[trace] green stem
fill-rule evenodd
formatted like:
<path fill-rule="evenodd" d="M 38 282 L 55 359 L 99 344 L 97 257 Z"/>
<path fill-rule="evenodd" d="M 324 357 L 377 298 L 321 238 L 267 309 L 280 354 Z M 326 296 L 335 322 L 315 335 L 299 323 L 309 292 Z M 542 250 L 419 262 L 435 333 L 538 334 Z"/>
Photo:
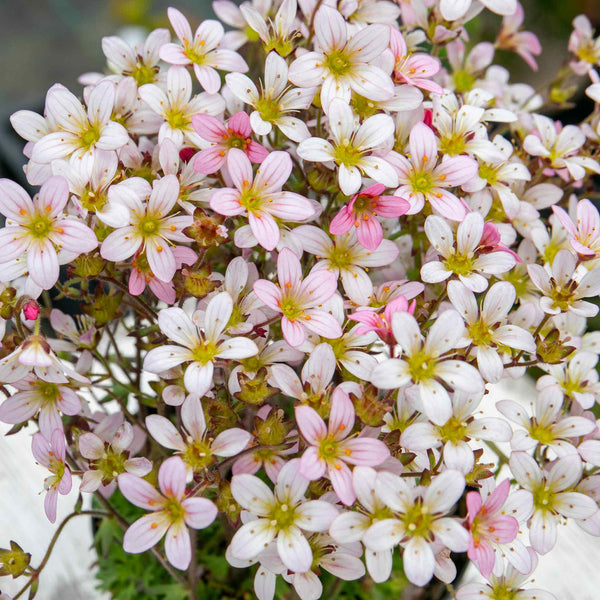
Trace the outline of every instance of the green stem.
<path fill-rule="evenodd" d="M 39 566 L 33 570 L 29 580 L 25 585 L 12 599 L 16 600 L 21 597 L 28 588 L 38 579 L 41 572 L 45 567 L 58 540 L 67 523 L 73 518 L 80 515 L 101 516 L 109 516 L 109 513 L 105 511 L 91 510 L 83 510 L 85 511 L 76 512 L 69 514 L 60 524 L 56 530 L 52 538 L 44 556 Z"/>

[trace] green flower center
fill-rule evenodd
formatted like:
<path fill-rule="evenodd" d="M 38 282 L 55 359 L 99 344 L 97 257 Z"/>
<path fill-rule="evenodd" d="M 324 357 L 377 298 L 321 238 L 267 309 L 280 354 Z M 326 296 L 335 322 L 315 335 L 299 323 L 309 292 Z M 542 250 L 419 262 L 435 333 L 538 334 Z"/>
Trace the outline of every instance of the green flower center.
<path fill-rule="evenodd" d="M 214 462 L 214 458 L 211 452 L 210 445 L 206 442 L 202 440 L 193 441 L 190 445 L 186 446 L 186 450 L 182 453 L 182 458 L 187 465 L 196 473 L 203 470 Z"/>
<path fill-rule="evenodd" d="M 475 346 L 490 346 L 492 342 L 492 333 L 488 324 L 487 324 L 482 320 L 480 319 L 475 322 L 467 326 L 468 332 Z"/>
<path fill-rule="evenodd" d="M 107 195 L 103 192 L 95 192 L 88 188 L 86 188 L 80 197 L 80 201 L 83 208 L 89 211 L 97 212 L 102 210 L 105 205 L 107 201 Z"/>
<path fill-rule="evenodd" d="M 247 139 L 239 135 L 234 134 L 228 138 L 227 143 L 228 148 L 235 148 L 245 150 L 250 143 L 250 139 Z"/>
<path fill-rule="evenodd" d="M 446 267 L 454 273 L 458 275 L 466 275 L 470 274 L 473 270 L 473 260 L 471 257 L 457 253 L 453 253 L 444 260 Z"/>
<path fill-rule="evenodd" d="M 407 513 L 403 515 L 403 522 L 410 537 L 420 537 L 426 539 L 430 539 L 430 532 L 433 521 L 433 517 L 421 503 L 417 502 L 409 509 Z"/>
<path fill-rule="evenodd" d="M 155 217 L 150 216 L 146 216 L 140 220 L 138 227 L 140 233 L 144 236 L 151 236 L 157 233 L 160 227 L 160 220 Z"/>
<path fill-rule="evenodd" d="M 190 47 L 188 43 L 184 42 L 184 54 L 191 62 L 196 64 L 201 65 L 205 62 L 205 54 L 197 51 L 195 47 Z M 199 44 L 204 46 L 204 41 L 200 41 Z"/>
<path fill-rule="evenodd" d="M 46 382 L 39 379 L 37 383 L 37 388 L 40 394 L 44 397 L 45 405 L 53 404 L 58 400 L 60 396 L 60 392 L 57 384 Z"/>
<path fill-rule="evenodd" d="M 111 481 L 120 474 L 125 471 L 125 459 L 124 454 L 120 452 L 116 452 L 109 448 L 106 451 L 104 456 L 97 462 L 96 467 L 98 470 L 102 472 L 103 477 L 103 481 L 107 483 Z"/>
<path fill-rule="evenodd" d="M 560 309 L 562 312 L 566 312 L 574 301 L 576 300 L 574 290 L 577 284 L 573 282 L 573 287 L 569 286 L 563 288 L 555 283 L 550 295 L 553 301 L 553 306 Z"/>
<path fill-rule="evenodd" d="M 336 246 L 331 252 L 328 258 L 333 265 L 338 268 L 343 269 L 349 267 L 352 263 L 352 255 L 348 248 L 344 247 L 338 247 Z"/>
<path fill-rule="evenodd" d="M 555 437 L 552 432 L 547 429 L 536 423 L 530 428 L 529 433 L 532 439 L 536 440 L 545 445 L 550 444 L 554 441 Z"/>
<path fill-rule="evenodd" d="M 336 50 L 325 56 L 325 66 L 332 74 L 338 77 L 347 75 L 351 69 L 352 64 L 351 59 L 343 50 Z"/>
<path fill-rule="evenodd" d="M 278 502 L 271 512 L 269 516 L 272 525 L 276 527 L 279 530 L 284 530 L 295 524 L 296 517 L 295 512 L 295 507 L 284 502 L 280 503 Z"/>
<path fill-rule="evenodd" d="M 192 352 L 195 362 L 199 362 L 203 364 L 207 364 L 208 362 L 212 362 L 218 351 L 216 344 L 210 341 L 203 341 L 200 346 L 195 347 Z"/>
<path fill-rule="evenodd" d="M 505 584 L 500 584 L 493 587 L 492 593 L 491 600 L 516 600 L 517 596 L 518 590 L 514 590 Z"/>
<path fill-rule="evenodd" d="M 37 239 L 43 239 L 47 238 L 49 234 L 52 230 L 52 222 L 49 218 L 44 215 L 37 214 L 35 218 L 30 223 L 28 228 L 32 236 Z"/>
<path fill-rule="evenodd" d="M 410 179 L 410 183 L 412 188 L 415 192 L 420 193 L 426 194 L 430 192 L 433 188 L 433 184 L 431 176 L 429 172 L 414 172 Z"/>
<path fill-rule="evenodd" d="M 449 421 L 442 426 L 437 427 L 440 436 L 444 442 L 449 442 L 454 443 L 465 440 L 467 437 L 467 424 L 455 417 L 452 417 Z"/>
<path fill-rule="evenodd" d="M 464 154 L 467 147 L 467 143 L 464 137 L 461 135 L 454 134 L 448 137 L 444 137 L 440 139 L 440 149 L 444 154 L 448 154 L 450 156 L 456 156 L 460 154 Z"/>
<path fill-rule="evenodd" d="M 81 147 L 86 150 L 89 150 L 97 143 L 101 136 L 100 129 L 99 127 L 90 124 L 88 129 L 81 135 L 80 140 Z"/>
<path fill-rule="evenodd" d="M 328 435 L 327 437 L 322 440 L 319 445 L 318 452 L 318 456 L 322 459 L 329 462 L 334 460 L 340 455 L 339 446 L 339 442 L 334 439 L 332 435 Z"/>
<path fill-rule="evenodd" d="M 265 199 L 252 187 L 251 188 L 243 190 L 240 195 L 239 201 L 242 206 L 249 212 L 254 212 L 258 211 L 261 207 Z"/>
<path fill-rule="evenodd" d="M 552 510 L 553 500 L 554 493 L 546 485 L 542 484 L 536 488 L 533 492 L 533 500 L 535 508 L 541 510 L 547 511 Z"/>
<path fill-rule="evenodd" d="M 427 354 L 422 349 L 406 359 L 408 363 L 411 376 L 413 382 L 418 383 L 424 381 L 428 381 L 433 379 L 435 375 L 435 369 L 437 362 L 435 358 Z"/>
<path fill-rule="evenodd" d="M 130 74 L 135 80 L 138 86 L 140 86 L 149 83 L 154 83 L 158 69 L 158 68 L 148 66 L 142 62 L 137 62 L 137 63 L 134 69 Z"/>
<path fill-rule="evenodd" d="M 258 112 L 262 119 L 267 122 L 272 123 L 276 122 L 281 117 L 281 108 L 278 101 L 269 97 L 261 97 L 256 103 L 254 107 Z"/>
<path fill-rule="evenodd" d="M 189 117 L 184 114 L 183 110 L 169 110 L 165 116 L 166 122 L 170 125 L 172 129 L 188 129 L 191 122 L 191 120 Z"/>
<path fill-rule="evenodd" d="M 351 105 L 356 113 L 360 116 L 363 120 L 378 113 L 378 107 L 376 103 L 371 100 L 355 94 L 352 94 Z"/>
<path fill-rule="evenodd" d="M 297 301 L 293 298 L 284 298 L 279 302 L 280 309 L 283 315 L 287 317 L 290 321 L 294 321 L 300 318 L 304 315 L 304 310 L 298 306 Z"/>
<path fill-rule="evenodd" d="M 163 509 L 169 516 L 171 522 L 174 523 L 183 520 L 185 515 L 185 510 L 181 504 L 180 500 L 176 498 L 168 495 Z"/>
<path fill-rule="evenodd" d="M 491 165 L 484 163 L 479 166 L 479 176 L 483 179 L 487 181 L 490 186 L 492 186 L 498 182 L 498 174 L 496 169 Z"/>
<path fill-rule="evenodd" d="M 342 164 L 348 167 L 356 166 L 360 161 L 362 157 L 362 153 L 359 149 L 352 145 L 349 141 L 348 143 L 341 144 L 335 147 L 334 152 L 334 159 L 337 164 Z"/>

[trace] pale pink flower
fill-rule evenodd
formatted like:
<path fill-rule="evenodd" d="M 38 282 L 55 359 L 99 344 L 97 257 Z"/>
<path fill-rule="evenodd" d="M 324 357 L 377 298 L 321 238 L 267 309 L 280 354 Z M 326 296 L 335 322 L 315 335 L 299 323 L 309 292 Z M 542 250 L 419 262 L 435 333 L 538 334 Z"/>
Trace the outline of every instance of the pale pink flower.
<path fill-rule="evenodd" d="M 94 433 L 89 432 L 81 435 L 78 440 L 80 455 L 87 460 L 90 468 L 83 473 L 80 490 L 86 492 L 93 492 L 102 487 L 107 495 L 111 493 L 116 486 L 114 481 L 121 473 L 126 472 L 139 477 L 145 477 L 152 469 L 152 464 L 147 458 L 141 457 L 130 458 L 130 448 L 134 442 L 134 429 L 128 422 L 124 422 L 118 429 L 110 442 L 106 442 Z"/>
<path fill-rule="evenodd" d="M 150 267 L 147 257 L 144 252 L 138 251 L 132 261 L 132 267 L 129 278 L 128 287 L 129 293 L 133 296 L 137 296 L 143 293 L 147 285 L 157 298 L 170 305 L 174 304 L 176 299 L 176 291 L 172 280 L 168 281 L 164 281 L 155 276 Z M 190 248 L 183 246 L 176 246 L 171 249 L 175 259 L 176 270 L 181 269 L 183 265 L 192 265 L 198 258 L 197 254 Z"/>
<path fill-rule="evenodd" d="M 378 473 L 375 485 L 376 494 L 394 514 L 392 518 L 385 518 L 376 522 L 367 530 L 362 539 L 366 547 L 375 552 L 386 551 L 399 544 L 403 545 L 403 569 L 409 581 L 419 586 L 423 586 L 430 581 L 434 573 L 435 563 L 433 540 L 438 540 L 446 547 L 455 552 L 463 552 L 468 549 L 469 535 L 458 519 L 444 516 L 460 498 L 464 490 L 465 482 L 463 475 L 457 471 L 447 470 L 434 478 L 427 487 L 412 487 L 400 477 L 388 472 Z"/>
<path fill-rule="evenodd" d="M 355 411 L 349 396 L 339 388 L 332 395 L 329 421 L 327 426 L 315 410 L 307 405 L 296 406 L 295 415 L 299 430 L 309 445 L 301 457 L 299 470 L 302 475 L 313 481 L 320 479 L 327 473 L 332 483 L 334 490 L 344 505 L 351 506 L 356 498 L 352 482 L 352 473 L 347 463 L 352 465 L 375 466 L 379 465 L 389 457 L 389 451 L 382 441 L 366 437 L 355 437 L 347 439 L 352 432 L 355 419 Z"/>
<path fill-rule="evenodd" d="M 275 539 L 279 558 L 290 571 L 302 573 L 310 570 L 313 560 L 313 553 L 303 530 L 309 532 L 323 532 L 327 530 L 338 512 L 334 505 L 322 500 L 305 501 L 305 495 L 310 481 L 299 473 L 299 460 L 295 459 L 287 463 L 280 471 L 274 493 L 261 479 L 249 474 L 236 475 L 232 478 L 231 491 L 237 503 L 257 518 L 248 521 L 234 534 L 230 547 L 231 556 L 239 560 L 250 560 L 255 558 Z"/>
<path fill-rule="evenodd" d="M 211 147 L 200 151 L 194 159 L 194 169 L 198 172 L 205 174 L 212 174 L 221 169 L 226 163 L 230 148 L 237 148 L 244 151 L 251 161 L 260 164 L 268 155 L 268 151 L 261 145 L 251 139 L 252 130 L 249 116 L 244 112 L 238 112 L 230 117 L 226 125 L 215 117 L 205 114 L 197 114 L 192 117 L 192 124 L 198 135 L 204 140 L 210 142 Z"/>
<path fill-rule="evenodd" d="M 519 527 L 518 521 L 514 517 L 504 514 L 503 508 L 508 496 L 510 488 L 510 480 L 505 478 L 485 500 L 479 492 L 469 492 L 466 497 L 467 511 L 467 517 L 470 535 L 468 553 L 469 558 L 476 564 L 484 577 L 489 577 L 494 566 L 495 560 L 494 548 L 495 544 L 509 543 L 516 538 Z"/>
<path fill-rule="evenodd" d="M 27 269 L 33 282 L 43 289 L 51 289 L 59 278 L 59 265 L 69 262 L 82 253 L 87 253 L 97 247 L 98 242 L 93 231 L 77 219 L 65 216 L 64 211 L 69 199 L 68 181 L 62 176 L 54 176 L 47 180 L 33 201 L 22 187 L 7 179 L 0 179 L 0 212 L 7 217 L 5 228 L 0 229 L 1 264 L 26 255 Z"/>
<path fill-rule="evenodd" d="M 484 384 L 479 371 L 465 361 L 445 358 L 446 353 L 458 347 L 465 330 L 463 320 L 455 310 L 448 310 L 441 313 L 430 328 L 425 341 L 417 320 L 407 312 L 395 312 L 392 318 L 392 329 L 397 342 L 402 350 L 402 359 L 393 358 L 385 360 L 377 365 L 370 377 L 371 382 L 381 389 L 397 389 L 411 384 L 418 388 L 421 406 L 428 418 L 436 424 L 444 424 L 452 415 L 452 404 L 446 387 L 440 383 L 440 379 L 451 388 L 474 394 L 483 392 Z"/>
<path fill-rule="evenodd" d="M 44 480 L 44 488 L 46 492 L 44 506 L 47 518 L 53 524 L 56 520 L 56 515 L 58 494 L 65 495 L 69 493 L 72 487 L 71 472 L 65 462 L 65 454 L 66 446 L 63 428 L 53 430 L 49 439 L 41 433 L 34 434 L 32 440 L 32 450 L 35 460 L 53 474 Z"/>
<path fill-rule="evenodd" d="M 204 529 L 213 522 L 217 514 L 217 508 L 208 498 L 186 497 L 186 468 L 180 457 L 171 457 L 162 464 L 158 472 L 158 483 L 160 492 L 144 479 L 128 473 L 119 474 L 118 481 L 120 491 L 132 504 L 153 512 L 136 520 L 125 533 L 123 540 L 123 549 L 130 553 L 141 553 L 156 545 L 166 533 L 165 548 L 166 558 L 176 569 L 186 570 L 192 560 L 192 550 L 188 527 L 194 529 Z"/>
<path fill-rule="evenodd" d="M 537 63 L 534 57 L 540 55 L 542 51 L 542 47 L 536 35 L 532 32 L 520 30 L 524 19 L 524 9 L 518 1 L 517 7 L 515 12 L 511 15 L 507 15 L 503 17 L 500 31 L 497 37 L 496 44 L 498 48 L 515 52 L 534 70 L 538 69 Z"/>
<path fill-rule="evenodd" d="M 259 299 L 276 312 L 282 314 L 281 325 L 285 340 L 293 347 L 299 346 L 306 339 L 306 329 L 328 339 L 341 338 L 342 330 L 336 319 L 322 308 L 323 303 L 330 299 L 337 289 L 337 279 L 334 273 L 320 269 L 313 269 L 306 278 L 302 280 L 302 268 L 299 260 L 292 250 L 285 248 L 279 253 L 277 264 L 278 285 L 263 278 L 254 283 L 253 289 Z"/>
<path fill-rule="evenodd" d="M 193 147 L 202 147 L 206 145 L 195 131 L 192 122 L 193 116 L 200 113 L 207 113 L 213 115 L 220 115 L 225 108 L 225 103 L 222 97 L 217 94 L 202 93 L 192 96 L 192 80 L 188 71 L 183 67 L 170 67 L 167 72 L 166 79 L 166 91 L 158 84 L 146 84 L 140 87 L 138 91 L 139 95 L 148 105 L 152 111 L 163 118 L 158 134 L 159 143 L 166 139 L 171 139 L 179 149 L 186 142 Z"/>
<path fill-rule="evenodd" d="M 178 265 L 169 242 L 186 242 L 191 240 L 181 231 L 193 222 L 192 217 L 187 215 L 177 216 L 169 216 L 176 204 L 179 194 L 179 183 L 175 175 L 167 175 L 153 182 L 153 186 L 141 178 L 132 178 L 113 188 L 114 194 L 111 200 L 124 205 L 128 210 L 128 220 L 117 225 L 117 220 L 108 223 L 118 228 L 103 240 L 100 252 L 104 259 L 117 262 L 125 260 L 139 251 L 143 252 L 154 275 L 163 282 L 171 282 Z"/>
<path fill-rule="evenodd" d="M 486 381 L 496 383 L 501 379 L 504 369 L 503 361 L 500 353 L 506 352 L 505 348 L 511 348 L 535 355 L 536 345 L 533 336 L 523 328 L 507 323 L 508 314 L 512 309 L 516 300 L 516 289 L 508 282 L 498 282 L 492 285 L 487 292 L 480 309 L 474 293 L 459 281 L 450 281 L 447 288 L 448 296 L 454 307 L 466 322 L 465 345 L 473 347 L 477 358 L 478 369 Z"/>
<path fill-rule="evenodd" d="M 576 55 L 577 59 L 569 63 L 570 68 L 578 75 L 585 75 L 597 65 L 600 65 L 600 36 L 595 37 L 595 32 L 589 19 L 586 15 L 577 15 L 572 22 L 574 29 L 569 39 L 568 47 L 569 51 Z"/>
<path fill-rule="evenodd" d="M 181 416 L 183 436 L 177 429 L 170 420 L 159 415 L 151 415 L 146 418 L 146 425 L 151 436 L 164 447 L 177 451 L 189 470 L 198 473 L 204 470 L 213 463 L 216 457 L 231 457 L 237 455 L 248 445 L 253 437 L 249 432 L 239 428 L 230 428 L 221 432 L 213 439 L 207 436 L 207 427 L 204 413 L 198 394 L 190 394 L 183 403 L 181 407 Z"/>
<path fill-rule="evenodd" d="M 390 100 L 394 93 L 394 88 L 391 78 L 380 68 L 372 64 L 388 48 L 390 37 L 390 29 L 388 25 L 369 25 L 349 38 L 347 24 L 341 14 L 333 8 L 323 5 L 318 10 L 314 18 L 316 51 L 303 54 L 290 65 L 289 80 L 296 85 L 303 88 L 321 86 L 321 103 L 326 113 L 329 113 L 329 106 L 333 98 L 340 98 L 347 104 L 350 100 L 352 91 L 363 97 L 376 101 Z"/>
<path fill-rule="evenodd" d="M 96 150 L 116 150 L 128 143 L 129 137 L 126 129 L 120 124 L 111 120 L 111 114 L 114 103 L 115 85 L 110 80 L 99 84 L 92 90 L 87 99 L 87 111 L 78 99 L 62 85 L 56 84 L 49 90 L 46 99 L 46 113 L 58 129 L 47 134 L 34 143 L 31 160 L 36 163 L 47 163 L 72 156 L 90 164 L 94 161 Z"/>
<path fill-rule="evenodd" d="M 275 218 L 295 222 L 307 220 L 315 214 L 313 204 L 307 199 L 295 193 L 282 190 L 283 185 L 287 182 L 293 167 L 290 155 L 286 152 L 278 151 L 270 153 L 263 161 L 254 177 L 250 160 L 242 150 L 234 148 L 229 151 L 227 158 L 227 166 L 235 188 L 220 188 L 214 191 L 210 199 L 211 208 L 216 212 L 228 216 L 247 215 L 250 227 L 259 244 L 268 250 L 273 250 L 280 241 L 280 228 Z"/>
<path fill-rule="evenodd" d="M 540 265 L 534 264 L 527 265 L 528 273 L 535 286 L 544 294 L 539 300 L 540 306 L 545 313 L 555 315 L 566 312 L 572 312 L 577 315 L 585 317 L 594 317 L 598 312 L 598 306 L 581 298 L 594 297 L 600 293 L 600 269 L 590 271 L 576 272 L 577 260 L 571 251 L 564 249 L 556 253 L 551 266 L 545 268 Z"/>
<path fill-rule="evenodd" d="M 431 80 L 439 71 L 441 66 L 439 60 L 425 53 L 409 53 L 403 36 L 401 32 L 393 27 L 390 27 L 390 48 L 393 54 L 395 61 L 393 73 L 394 80 L 398 83 L 404 83 L 421 88 L 436 94 L 443 94 L 443 88 L 438 84 Z"/>
<path fill-rule="evenodd" d="M 26 377 L 33 372 L 35 377 L 47 382 L 56 383 L 67 383 L 70 377 L 82 383 L 89 384 L 89 380 L 78 373 L 67 364 L 62 362 L 52 350 L 47 340 L 40 335 L 34 334 L 27 338 L 11 353 L 0 360 L 0 383 L 13 383 Z"/>
<path fill-rule="evenodd" d="M 572 180 L 576 181 L 585 177 L 587 170 L 596 173 L 600 173 L 600 163 L 589 156 L 579 156 L 578 153 L 586 141 L 585 135 L 580 128 L 574 125 L 567 125 L 562 127 L 560 123 L 542 115 L 534 114 L 533 119 L 536 128 L 534 132 L 526 137 L 523 142 L 523 149 L 532 156 L 538 156 L 549 164 L 552 168 L 560 170 L 566 169 Z"/>
<path fill-rule="evenodd" d="M 576 225 L 567 212 L 563 209 L 553 204 L 552 209 L 555 215 L 561 224 L 568 232 L 571 246 L 577 253 L 586 257 L 600 257 L 600 217 L 596 208 L 588 199 L 582 199 L 577 203 L 576 216 Z"/>
<path fill-rule="evenodd" d="M 483 292 L 488 286 L 488 276 L 508 272 L 517 263 L 514 256 L 502 243 L 497 247 L 490 247 L 486 238 L 486 230 L 483 217 L 477 212 L 470 212 L 458 226 L 455 237 L 450 226 L 446 220 L 436 215 L 429 216 L 425 223 L 425 231 L 433 250 L 438 253 L 440 260 L 431 260 L 425 263 L 421 269 L 421 279 L 427 283 L 437 283 L 445 281 L 454 275 L 473 292 Z"/>
<path fill-rule="evenodd" d="M 394 132 L 393 118 L 386 114 L 377 114 L 367 118 L 361 125 L 357 124 L 351 107 L 343 99 L 335 98 L 329 103 L 329 127 L 333 138 L 332 142 L 321 138 L 312 137 L 302 141 L 297 150 L 299 156 L 306 161 L 321 163 L 334 163 L 338 168 L 338 179 L 341 191 L 346 195 L 355 194 L 361 188 L 363 174 L 388 187 L 395 187 L 399 180 L 394 168 L 387 160 L 391 146 L 388 142 L 392 139 Z M 383 158 L 378 154 L 384 154 Z"/>
<path fill-rule="evenodd" d="M 529 522 L 529 539 L 534 550 L 540 554 L 546 554 L 555 546 L 557 538 L 557 529 L 561 517 L 582 520 L 591 516 L 599 510 L 596 502 L 587 495 L 573 490 L 582 478 L 583 470 L 581 460 L 577 454 L 564 456 L 555 461 L 548 471 L 542 470 L 532 456 L 524 452 L 512 452 L 509 464 L 511 470 L 518 483 L 533 499 L 533 514 Z"/>
<path fill-rule="evenodd" d="M 355 331 L 359 335 L 365 334 L 372 331 L 376 332 L 381 339 L 385 343 L 390 346 L 396 344 L 392 328 L 392 318 L 394 313 L 399 312 L 407 312 L 413 315 L 416 305 L 414 300 L 409 304 L 407 299 L 403 296 L 398 296 L 386 304 L 383 312 L 377 312 L 374 310 L 361 310 L 348 315 L 348 319 L 356 321 L 363 324 Z"/>
<path fill-rule="evenodd" d="M 406 213 L 410 206 L 407 201 L 399 197 L 382 195 L 385 190 L 384 184 L 374 184 L 354 196 L 348 204 L 344 206 L 332 220 L 329 227 L 330 234 L 341 235 L 347 233 L 355 228 L 358 241 L 366 250 L 376 250 L 382 242 L 383 236 L 382 226 L 376 217 L 389 218 L 396 218 Z"/>
<path fill-rule="evenodd" d="M 206 309 L 202 331 L 181 308 L 173 307 L 161 310 L 158 316 L 159 327 L 168 337 L 179 345 L 164 345 L 150 350 L 144 360 L 144 369 L 153 373 L 160 373 L 186 362 L 190 362 L 185 371 L 184 382 L 188 391 L 202 396 L 213 387 L 214 363 L 218 358 L 239 360 L 258 354 L 258 348 L 252 340 L 244 337 L 228 338 L 222 334 L 232 314 L 233 302 L 229 293 L 223 292 L 211 298 Z"/>
<path fill-rule="evenodd" d="M 579 437 L 591 433 L 595 428 L 594 422 L 582 416 L 565 416 L 562 411 L 563 405 L 563 394 L 561 388 L 555 385 L 549 385 L 539 390 L 536 396 L 531 416 L 521 403 L 511 400 L 503 400 L 495 404 L 497 409 L 509 420 L 519 425 L 523 428 L 515 431 L 512 437 L 511 444 L 512 449 L 518 451 L 530 451 L 535 449 L 539 446 L 549 448 L 558 456 L 577 453 L 576 447 Z"/>
<path fill-rule="evenodd" d="M 65 386 L 39 379 L 32 374 L 24 379 L 11 383 L 19 391 L 6 399 L 0 406 L 0 420 L 6 423 L 15 424 L 24 422 L 37 415 L 40 432 L 49 439 L 55 429 L 63 430 L 63 425 L 61 417 L 61 413 L 72 416 L 78 414 L 81 410 L 81 402 L 75 391 Z"/>
<path fill-rule="evenodd" d="M 253 131 L 258 135 L 266 135 L 270 133 L 274 125 L 289 139 L 299 142 L 311 136 L 304 121 L 291 115 L 300 110 L 305 110 L 309 108 L 316 92 L 316 88 L 294 88 L 288 86 L 288 66 L 286 60 L 274 52 L 270 52 L 265 60 L 264 79 L 260 92 L 254 82 L 248 77 L 240 73 L 231 73 L 226 76 L 227 86 L 236 97 L 254 109 L 250 115 L 250 121 Z"/>
<path fill-rule="evenodd" d="M 244 59 L 236 52 L 225 48 L 219 48 L 224 35 L 224 28 L 220 22 L 213 20 L 204 20 L 193 35 L 188 21 L 182 13 L 171 6 L 168 10 L 169 19 L 174 30 L 183 46 L 171 43 L 161 46 L 159 53 L 161 59 L 168 63 L 184 66 L 192 64 L 194 72 L 199 82 L 206 91 L 211 94 L 216 94 L 221 86 L 221 79 L 217 70 L 226 71 L 247 72 L 248 66 Z"/>
<path fill-rule="evenodd" d="M 299 238 L 304 251 L 319 257 L 314 269 L 324 269 L 333 273 L 340 278 L 345 291 L 351 301 L 361 305 L 368 302 L 373 290 L 371 278 L 367 273 L 370 268 L 390 265 L 396 260 L 399 254 L 398 246 L 392 241 L 386 239 L 381 242 L 375 250 L 368 250 L 362 245 L 358 243 L 356 235 L 352 228 L 348 233 L 337 236 L 332 240 L 328 234 L 320 228 L 312 225 L 304 225 L 293 229 L 293 235 Z"/>
<path fill-rule="evenodd" d="M 438 141 L 432 130 L 423 123 L 418 123 L 412 128 L 409 139 L 410 160 L 394 152 L 388 158 L 396 168 L 401 186 L 396 190 L 395 195 L 405 198 L 412 205 L 406 214 L 416 214 L 422 211 L 427 200 L 436 212 L 451 220 L 462 221 L 466 214 L 465 206 L 448 188 L 459 186 L 467 182 L 476 175 L 478 168 L 477 162 L 470 157 L 462 156 L 446 157 L 438 166 Z"/>

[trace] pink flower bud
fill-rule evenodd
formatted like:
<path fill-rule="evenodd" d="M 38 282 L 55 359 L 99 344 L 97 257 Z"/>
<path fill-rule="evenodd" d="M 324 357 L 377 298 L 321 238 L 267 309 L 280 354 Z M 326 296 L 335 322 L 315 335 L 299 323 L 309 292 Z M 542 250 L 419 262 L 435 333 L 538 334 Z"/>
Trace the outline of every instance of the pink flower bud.
<path fill-rule="evenodd" d="M 27 320 L 36 320 L 40 312 L 40 307 L 36 300 L 31 299 L 26 302 L 23 308 L 23 312 Z"/>

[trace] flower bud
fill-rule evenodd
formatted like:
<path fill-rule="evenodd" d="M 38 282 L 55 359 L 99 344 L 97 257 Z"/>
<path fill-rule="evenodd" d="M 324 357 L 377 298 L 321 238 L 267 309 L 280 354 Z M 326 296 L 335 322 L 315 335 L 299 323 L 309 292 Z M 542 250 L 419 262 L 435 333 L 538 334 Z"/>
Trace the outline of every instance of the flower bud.
<path fill-rule="evenodd" d="M 11 576 L 14 578 L 21 576 L 29 566 L 31 558 L 31 554 L 25 553 L 17 543 L 11 540 L 10 543 L 10 550 L 6 549 L 0 549 L 0 576 Z"/>
<path fill-rule="evenodd" d="M 33 299 L 29 299 L 23 306 L 23 311 L 24 315 L 27 320 L 36 320 L 39 315 L 40 311 L 39 305 L 37 301 Z"/>

